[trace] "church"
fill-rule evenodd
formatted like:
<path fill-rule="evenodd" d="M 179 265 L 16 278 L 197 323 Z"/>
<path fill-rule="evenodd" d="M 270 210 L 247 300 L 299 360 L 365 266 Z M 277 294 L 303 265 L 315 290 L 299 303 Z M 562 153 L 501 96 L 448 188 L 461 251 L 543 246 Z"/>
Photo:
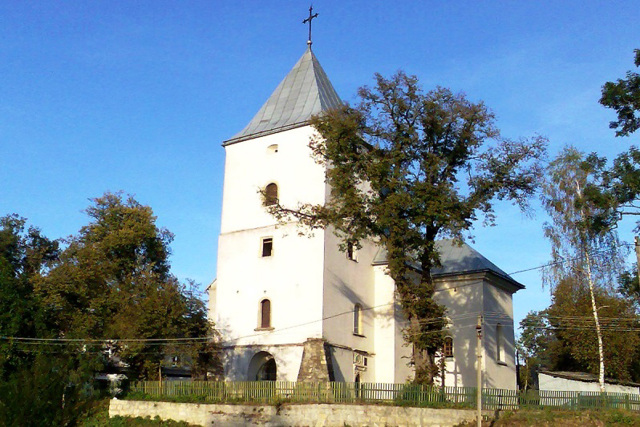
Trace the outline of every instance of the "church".
<path fill-rule="evenodd" d="M 331 230 L 315 231 L 312 236 L 301 236 L 295 222 L 279 225 L 264 207 L 278 199 L 285 207 L 302 203 L 323 204 L 331 192 L 325 182 L 325 167 L 314 162 L 308 144 L 315 130 L 308 124 L 311 117 L 341 104 L 341 100 L 312 50 L 310 41 L 307 49 L 246 127 L 222 144 L 226 153 L 217 278 L 209 286 L 209 315 L 221 335 L 225 381 L 277 380 L 282 381 L 322 381 L 402 383 L 412 379 L 413 371 L 409 364 L 411 351 L 403 339 L 404 318 L 395 294 L 394 282 L 386 273 L 385 251 L 371 242 L 364 242 L 361 248 L 348 247 L 346 252 L 338 250 L 340 242 Z M 448 324 L 442 357 L 445 361 L 445 369 L 439 381 L 446 386 L 476 387 L 476 322 L 482 315 L 483 331 L 481 340 L 483 387 L 516 389 L 516 373 L 512 295 L 523 286 L 467 244 L 443 240 L 438 243 L 442 267 L 432 272 L 436 283 L 435 299 L 447 307 Z"/>

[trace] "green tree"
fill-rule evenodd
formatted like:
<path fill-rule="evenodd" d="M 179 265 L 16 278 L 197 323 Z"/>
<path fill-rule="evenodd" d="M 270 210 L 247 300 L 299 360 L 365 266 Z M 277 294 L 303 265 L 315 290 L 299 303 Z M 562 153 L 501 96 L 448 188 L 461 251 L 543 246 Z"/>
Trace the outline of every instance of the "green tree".
<path fill-rule="evenodd" d="M 610 122 L 610 128 L 616 129 L 616 136 L 628 136 L 640 128 L 640 74 L 631 71 L 627 71 L 625 79 L 619 79 L 615 82 L 606 82 L 602 89 L 602 96 L 599 102 L 604 106 L 615 110 L 618 116 L 618 120 Z M 636 67 L 640 67 L 640 49 L 634 49 L 635 58 L 634 62 Z"/>
<path fill-rule="evenodd" d="M 43 425 L 73 425 L 94 396 L 92 367 L 93 355 L 84 354 L 76 349 L 72 352 L 66 348 L 34 345 L 33 341 L 25 344 L 24 338 L 49 338 L 58 336 L 58 332 L 50 328 L 51 323 L 45 315 L 41 301 L 34 292 L 34 285 L 42 276 L 47 274 L 51 265 L 59 256 L 59 242 L 46 239 L 36 227 L 26 227 L 26 220 L 14 214 L 0 218 L 0 425 L 38 426 Z"/>
<path fill-rule="evenodd" d="M 493 115 L 483 103 L 473 103 L 464 96 L 442 88 L 423 93 L 416 77 L 400 72 L 388 79 L 376 74 L 375 88 L 362 87 L 358 93 L 361 103 L 356 107 L 345 106 L 314 118 L 311 122 L 319 135 L 309 143 L 313 155 L 319 163 L 328 165 L 326 178 L 331 190 L 330 200 L 322 206 L 302 205 L 294 208 L 274 204 L 268 209 L 282 221 L 296 216 L 303 225 L 311 228 L 331 226 L 344 243 L 342 249 L 368 239 L 378 242 L 388 252 L 389 274 L 395 281 L 398 296 L 409 322 L 405 338 L 413 347 L 417 382 L 431 382 L 438 370 L 434 355 L 442 346 L 445 309 L 433 300 L 434 286 L 430 271 L 440 263 L 435 244 L 437 238 L 452 237 L 461 238 L 481 214 L 490 223 L 494 222 L 493 200 L 510 199 L 525 209 L 528 197 L 534 192 L 541 171 L 537 161 L 545 151 L 544 138 L 513 141 L 500 138 Z M 417 263 L 419 269 L 409 267 Z"/>
<path fill-rule="evenodd" d="M 518 344 L 527 363 L 523 370 L 525 375 L 540 369 L 599 373 L 599 360 L 598 345 L 592 309 L 590 290 L 569 278 L 559 283 L 553 290 L 552 304 L 545 311 L 529 313 L 520 323 L 521 333 Z M 601 328 L 604 353 L 604 364 L 606 368 L 606 377 L 621 380 L 638 380 L 637 362 L 639 338 L 637 330 L 638 319 L 631 302 L 626 298 L 598 287 L 595 291 Z"/>
<path fill-rule="evenodd" d="M 523 359 L 524 365 L 521 365 L 519 381 L 525 390 L 534 387 L 536 373 L 541 369 L 554 369 L 556 365 L 557 349 L 561 348 L 558 344 L 557 339 L 552 332 L 550 325 L 547 319 L 547 311 L 533 312 L 528 313 L 519 325 L 521 333 L 516 344 L 517 350 Z"/>
<path fill-rule="evenodd" d="M 560 284 L 568 281 L 574 284 L 575 289 L 587 289 L 590 297 L 592 315 L 595 323 L 595 333 L 599 363 L 599 377 L 600 387 L 604 392 L 605 363 L 602 330 L 599 320 L 598 310 L 603 304 L 598 301 L 598 295 L 613 289 L 616 282 L 616 274 L 622 270 L 624 266 L 620 242 L 614 229 L 602 225 L 597 219 L 605 216 L 602 207 L 584 195 L 586 186 L 597 187 L 599 174 L 595 173 L 591 163 L 585 161 L 583 154 L 574 148 L 568 147 L 562 151 L 554 161 L 550 163 L 543 188 L 543 203 L 553 222 L 545 224 L 544 231 L 552 246 L 552 265 L 546 270 L 545 281 L 553 289 Z"/>
<path fill-rule="evenodd" d="M 599 357 L 596 331 L 592 310 L 592 303 L 589 289 L 573 280 L 566 280 L 555 287 L 552 304 L 547 311 L 547 317 L 564 352 L 564 357 L 557 357 L 555 368 L 559 370 L 572 370 L 599 373 Z M 598 321 L 601 329 L 604 364 L 606 377 L 622 380 L 633 380 L 633 366 L 640 342 L 635 326 L 638 320 L 630 301 L 617 295 L 610 290 L 600 287 L 595 289 L 595 297 L 598 307 Z"/>
<path fill-rule="evenodd" d="M 35 337 L 46 333 L 46 321 L 40 308 L 40 304 L 33 291 L 34 282 L 43 274 L 47 273 L 49 265 L 59 256 L 59 244 L 44 237 L 36 227 L 26 228 L 26 220 L 14 214 L 0 218 L 0 337 Z M 0 381 L 24 363 L 29 364 L 30 360 L 15 342 L 2 338 L 0 342 Z"/>
<path fill-rule="evenodd" d="M 110 350 L 131 366 L 135 376 L 157 378 L 158 368 L 169 351 L 192 355 L 196 371 L 202 372 L 207 368 L 198 364 L 215 358 L 213 344 L 205 337 L 213 337 L 213 330 L 207 319 L 203 304 L 192 291 L 183 285 L 171 274 L 168 259 L 170 252 L 169 245 L 173 236 L 168 230 L 157 227 L 156 219 L 150 207 L 142 205 L 131 197 L 124 198 L 121 194 L 108 193 L 93 200 L 93 204 L 86 211 L 91 219 L 90 224 L 82 228 L 77 236 L 70 238 L 67 246 L 49 272 L 36 283 L 36 292 L 42 300 L 48 317 L 53 319 L 56 331 L 68 338 L 90 338 L 100 340 L 113 339 L 110 344 L 100 341 L 91 344 L 91 351 Z M 178 339 L 170 346 L 165 339 Z"/>

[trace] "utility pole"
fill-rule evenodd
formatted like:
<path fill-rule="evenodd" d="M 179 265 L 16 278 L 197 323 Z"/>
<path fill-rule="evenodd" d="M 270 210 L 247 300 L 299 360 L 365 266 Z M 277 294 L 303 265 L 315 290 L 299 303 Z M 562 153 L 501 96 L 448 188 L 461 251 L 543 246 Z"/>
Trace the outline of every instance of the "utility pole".
<path fill-rule="evenodd" d="M 476 324 L 477 338 L 477 427 L 482 427 L 482 328 L 483 320 L 482 315 L 478 315 L 477 326 Z"/>

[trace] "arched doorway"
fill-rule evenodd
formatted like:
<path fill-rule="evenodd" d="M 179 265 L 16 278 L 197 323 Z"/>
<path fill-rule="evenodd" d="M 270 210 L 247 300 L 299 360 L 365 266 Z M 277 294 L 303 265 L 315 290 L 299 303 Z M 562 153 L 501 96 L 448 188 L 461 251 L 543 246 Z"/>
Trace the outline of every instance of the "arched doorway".
<path fill-rule="evenodd" d="M 277 366 L 274 357 L 268 352 L 261 351 L 255 354 L 249 363 L 247 380 L 252 381 L 276 381 L 277 377 Z"/>
<path fill-rule="evenodd" d="M 261 381 L 276 381 L 277 373 L 276 363 L 274 359 L 270 359 L 270 360 L 263 364 L 259 369 L 256 376 L 256 380 Z"/>

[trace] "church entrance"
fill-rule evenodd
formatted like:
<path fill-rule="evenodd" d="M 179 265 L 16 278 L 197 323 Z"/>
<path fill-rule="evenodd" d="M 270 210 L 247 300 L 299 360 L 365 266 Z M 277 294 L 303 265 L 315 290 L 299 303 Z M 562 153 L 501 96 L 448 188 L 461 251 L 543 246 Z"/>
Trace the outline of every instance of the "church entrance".
<path fill-rule="evenodd" d="M 276 381 L 277 377 L 277 366 L 274 357 L 268 352 L 261 351 L 255 354 L 249 363 L 248 372 L 248 381 Z"/>

